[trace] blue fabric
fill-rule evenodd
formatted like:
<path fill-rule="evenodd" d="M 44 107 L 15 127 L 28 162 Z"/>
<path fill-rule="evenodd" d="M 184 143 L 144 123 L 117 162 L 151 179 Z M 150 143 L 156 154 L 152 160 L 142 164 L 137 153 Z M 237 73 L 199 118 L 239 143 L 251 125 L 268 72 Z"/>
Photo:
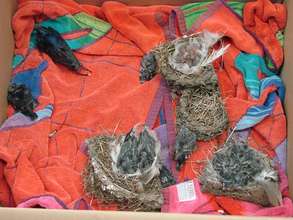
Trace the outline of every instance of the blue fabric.
<path fill-rule="evenodd" d="M 241 53 L 236 57 L 235 62 L 235 67 L 242 73 L 244 80 L 246 88 L 248 89 L 252 97 L 257 98 L 259 98 L 260 94 L 260 81 L 258 77 L 258 72 L 260 71 L 266 75 L 267 76 L 271 76 L 275 75 L 275 73 L 269 70 L 266 65 L 264 59 L 260 56 L 255 54 L 251 54 Z"/>
<path fill-rule="evenodd" d="M 162 125 L 166 124 L 166 122 L 163 108 L 162 107 L 159 113 L 160 121 L 160 125 Z"/>
<path fill-rule="evenodd" d="M 259 123 L 267 117 L 272 114 L 275 105 L 278 98 L 280 98 L 283 102 L 285 95 L 285 88 L 281 79 L 281 78 L 275 75 L 275 76 L 268 77 L 260 81 L 260 89 L 261 93 L 267 88 L 273 85 L 277 87 L 277 92 L 273 92 L 269 94 L 266 100 L 263 105 L 253 106 L 249 108 L 245 115 L 244 115 L 236 125 L 236 130 L 242 130 L 253 127 L 254 126 Z"/>
<path fill-rule="evenodd" d="M 48 62 L 43 60 L 37 68 L 33 69 L 25 70 L 27 71 L 17 73 L 12 79 L 11 82 L 17 84 L 17 85 L 24 84 L 27 88 L 31 90 L 32 96 L 37 100 L 41 93 L 41 75 L 46 68 L 48 67 Z"/>

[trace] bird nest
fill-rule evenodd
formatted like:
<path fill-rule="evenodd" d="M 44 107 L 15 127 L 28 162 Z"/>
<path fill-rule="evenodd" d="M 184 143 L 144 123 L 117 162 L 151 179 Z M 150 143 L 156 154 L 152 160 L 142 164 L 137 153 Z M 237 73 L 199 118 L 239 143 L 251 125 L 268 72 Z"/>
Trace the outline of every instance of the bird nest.
<path fill-rule="evenodd" d="M 86 141 L 89 155 L 89 161 L 84 173 L 84 180 L 85 190 L 89 195 L 106 203 L 110 203 L 117 202 L 121 210 L 144 211 L 158 211 L 163 203 L 163 198 L 161 192 L 161 184 L 159 174 L 159 153 L 160 145 L 153 133 L 145 128 L 138 137 L 135 130 L 124 136 L 116 137 L 104 135 L 94 137 Z M 149 154 L 152 155 L 151 163 L 143 162 L 143 158 L 150 158 Z M 134 161 L 139 161 L 139 167 L 137 166 L 138 162 L 134 165 Z M 143 140 L 143 138 L 148 138 L 152 140 Z M 130 173 L 126 174 L 129 170 L 133 171 Z M 135 152 L 130 156 L 129 153 Z M 133 142 L 136 137 L 137 141 Z M 129 145 L 129 140 L 132 143 Z M 148 143 L 148 146 L 143 145 Z"/>
<path fill-rule="evenodd" d="M 176 108 L 176 118 L 177 127 L 180 128 L 185 127 L 196 134 L 197 140 L 208 140 L 222 133 L 228 126 L 228 120 L 226 111 L 221 98 L 219 90 L 215 85 L 212 90 L 202 86 L 197 88 L 191 89 L 182 90 L 182 94 Z"/>
<path fill-rule="evenodd" d="M 157 72 L 161 73 L 166 80 L 169 86 L 174 89 L 191 88 L 200 86 L 213 87 L 217 82 L 217 77 L 212 62 L 223 54 L 230 45 L 223 47 L 218 50 L 213 49 L 214 44 L 222 37 L 220 35 L 204 31 L 200 33 L 180 38 L 170 42 L 167 42 L 153 49 L 151 53 L 154 54 L 157 65 Z M 153 69 L 154 65 L 146 65 L 150 67 Z M 148 57 L 152 58 L 149 54 Z M 140 73 L 144 75 L 144 72 Z"/>
<path fill-rule="evenodd" d="M 199 179 L 202 186 L 201 190 L 204 192 L 211 193 L 220 196 L 226 196 L 255 203 L 264 206 L 277 206 L 281 204 L 282 198 L 279 188 L 279 181 L 277 171 L 274 169 L 272 161 L 266 156 L 250 147 L 244 142 L 235 138 L 233 138 L 225 144 L 224 147 L 217 151 L 211 160 L 207 164 L 202 174 Z"/>

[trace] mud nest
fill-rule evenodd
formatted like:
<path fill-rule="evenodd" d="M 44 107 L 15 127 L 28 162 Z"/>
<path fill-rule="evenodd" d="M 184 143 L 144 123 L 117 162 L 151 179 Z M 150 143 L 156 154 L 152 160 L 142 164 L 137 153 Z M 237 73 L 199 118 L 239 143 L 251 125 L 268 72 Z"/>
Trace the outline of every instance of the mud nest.
<path fill-rule="evenodd" d="M 125 141 L 125 136 L 113 137 L 104 135 L 102 136 L 97 136 L 86 141 L 86 144 L 88 148 L 89 157 L 89 161 L 84 173 L 84 179 L 85 191 L 91 196 L 106 203 L 118 203 L 120 210 L 143 211 L 158 211 L 163 203 L 163 198 L 160 191 L 162 187 L 160 181 L 159 172 L 157 172 L 149 179 L 149 173 L 147 183 L 140 173 L 137 172 L 131 175 L 126 175 L 119 171 L 115 167 L 115 163 L 113 159 L 113 151 L 116 145 Z"/>
<path fill-rule="evenodd" d="M 272 161 L 265 155 L 249 147 L 246 142 L 245 142 L 234 137 L 213 155 L 212 160 L 208 162 L 202 174 L 199 179 L 202 186 L 201 191 L 221 196 L 228 196 L 233 198 L 247 201 L 262 205 L 263 206 L 277 206 L 281 204 L 282 198 L 279 188 L 279 181 L 277 171 L 274 169 Z"/>
<path fill-rule="evenodd" d="M 205 87 L 200 87 L 198 88 L 182 90 L 182 94 L 176 108 L 177 121 L 176 122 L 178 128 L 185 127 L 196 134 L 197 140 L 208 140 L 222 133 L 228 126 L 228 120 L 226 111 L 221 98 L 220 93 L 217 87 L 215 87 L 212 90 Z"/>

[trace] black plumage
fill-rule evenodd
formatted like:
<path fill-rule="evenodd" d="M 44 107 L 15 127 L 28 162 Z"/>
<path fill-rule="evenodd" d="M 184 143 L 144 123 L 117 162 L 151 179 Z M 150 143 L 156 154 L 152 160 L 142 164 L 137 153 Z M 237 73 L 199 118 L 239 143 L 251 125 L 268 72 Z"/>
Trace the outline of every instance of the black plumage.
<path fill-rule="evenodd" d="M 89 75 L 89 71 L 83 67 L 79 61 L 76 57 L 71 49 L 59 32 L 54 29 L 50 27 L 44 27 L 39 25 L 35 28 L 36 34 L 36 43 L 37 47 L 41 52 L 45 53 L 56 63 L 61 64 L 65 66 L 69 69 L 78 73 L 82 75 Z M 82 70 L 86 70 L 87 71 L 82 71 Z"/>
<path fill-rule="evenodd" d="M 121 146 L 121 150 L 117 162 L 117 166 L 121 173 L 126 174 L 132 174 L 138 171 L 143 172 L 150 168 L 152 165 L 156 156 L 155 150 L 156 140 L 149 134 L 149 130 L 145 129 L 138 135 L 136 134 L 136 130 L 132 129 L 126 136 Z"/>
<path fill-rule="evenodd" d="M 160 179 L 162 187 L 165 188 L 176 184 L 176 181 L 172 174 L 167 167 L 163 166 L 162 166 L 160 170 Z"/>
<path fill-rule="evenodd" d="M 157 66 L 156 59 L 154 53 L 151 52 L 147 54 L 142 58 L 140 65 L 140 82 L 142 83 L 146 81 L 150 81 L 156 74 L 156 70 Z"/>
<path fill-rule="evenodd" d="M 184 127 L 182 127 L 179 131 L 176 137 L 175 149 L 174 156 L 174 160 L 178 161 L 177 162 L 176 167 L 177 170 L 181 170 L 180 169 L 186 160 L 196 148 L 196 137 L 195 133 L 191 132 L 188 128 Z"/>
<path fill-rule="evenodd" d="M 33 120 L 37 119 L 37 114 L 33 112 L 34 108 L 37 106 L 37 102 L 33 97 L 31 91 L 24 85 L 23 84 L 19 85 L 13 83 L 9 85 L 7 98 L 8 104 L 9 104 L 13 107 L 16 112 L 20 112 L 25 115 L 29 117 Z"/>

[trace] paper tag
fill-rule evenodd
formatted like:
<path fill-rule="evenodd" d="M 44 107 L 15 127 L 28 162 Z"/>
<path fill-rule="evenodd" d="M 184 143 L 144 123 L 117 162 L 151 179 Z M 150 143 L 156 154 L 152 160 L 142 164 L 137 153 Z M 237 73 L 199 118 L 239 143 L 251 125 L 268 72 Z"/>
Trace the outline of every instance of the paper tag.
<path fill-rule="evenodd" d="M 176 185 L 178 194 L 179 202 L 183 202 L 195 200 L 196 198 L 196 194 L 193 181 L 192 179 L 191 181 L 189 181 L 182 183 Z"/>

